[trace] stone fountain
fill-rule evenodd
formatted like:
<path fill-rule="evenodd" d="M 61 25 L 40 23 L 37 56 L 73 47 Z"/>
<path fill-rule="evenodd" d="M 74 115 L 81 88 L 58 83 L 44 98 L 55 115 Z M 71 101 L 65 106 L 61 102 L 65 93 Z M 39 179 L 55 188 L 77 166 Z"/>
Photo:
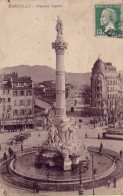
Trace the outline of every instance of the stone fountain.
<path fill-rule="evenodd" d="M 56 27 L 57 35 L 55 42 L 52 43 L 52 48 L 55 49 L 56 55 L 56 101 L 55 116 L 54 114 L 53 116 L 51 111 L 49 111 L 48 116 L 48 137 L 47 139 L 39 149 L 35 156 L 35 165 L 37 166 L 48 165 L 52 167 L 59 167 L 64 170 L 70 170 L 79 164 L 79 160 L 80 161 L 88 162 L 90 157 L 86 147 L 85 145 L 82 149 L 82 145 L 80 142 L 77 138 L 76 133 L 74 127 L 71 123 L 70 120 L 66 115 L 65 89 L 65 76 L 64 57 L 64 53 L 66 48 L 67 50 L 67 43 L 63 41 L 63 25 L 61 20 L 58 16 Z"/>

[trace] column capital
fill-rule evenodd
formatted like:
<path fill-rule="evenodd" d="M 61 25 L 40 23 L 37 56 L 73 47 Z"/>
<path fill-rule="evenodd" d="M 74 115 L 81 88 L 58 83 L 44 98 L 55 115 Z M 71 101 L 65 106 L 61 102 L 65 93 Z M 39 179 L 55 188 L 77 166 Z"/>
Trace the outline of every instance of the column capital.
<path fill-rule="evenodd" d="M 57 55 L 58 54 L 64 54 L 64 50 L 67 49 L 68 44 L 65 42 L 58 42 L 56 41 L 52 43 L 52 49 L 55 49 Z"/>

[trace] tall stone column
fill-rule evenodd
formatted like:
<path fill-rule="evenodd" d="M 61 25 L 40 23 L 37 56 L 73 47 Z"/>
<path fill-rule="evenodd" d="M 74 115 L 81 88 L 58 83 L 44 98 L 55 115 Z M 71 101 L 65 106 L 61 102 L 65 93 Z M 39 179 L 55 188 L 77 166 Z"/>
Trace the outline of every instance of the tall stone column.
<path fill-rule="evenodd" d="M 56 116 L 55 121 L 58 122 L 58 123 L 63 121 L 66 117 L 66 113 L 65 96 L 65 75 L 64 58 L 64 53 L 66 48 L 67 50 L 67 42 L 66 44 L 63 40 L 62 25 L 62 21 L 61 21 L 58 16 L 56 27 L 57 35 L 56 41 L 52 43 L 52 48 L 55 49 L 56 55 Z"/>

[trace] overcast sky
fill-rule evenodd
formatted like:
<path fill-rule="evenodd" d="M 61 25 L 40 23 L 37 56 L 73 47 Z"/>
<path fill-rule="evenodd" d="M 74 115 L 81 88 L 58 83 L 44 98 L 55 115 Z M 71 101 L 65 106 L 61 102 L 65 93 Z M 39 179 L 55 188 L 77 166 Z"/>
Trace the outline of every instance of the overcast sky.
<path fill-rule="evenodd" d="M 56 37 L 56 32 L 55 27 L 56 25 L 57 15 L 59 15 L 63 22 L 64 41 L 68 43 L 68 49 L 66 50 L 64 58 L 66 70 L 68 72 L 90 72 L 94 63 L 97 59 L 99 54 L 101 54 L 101 59 L 106 62 L 112 62 L 113 65 L 117 67 L 117 71 L 123 69 L 123 39 L 113 38 L 99 38 L 95 37 L 94 26 L 95 19 L 94 16 L 94 3 L 90 0 L 26 0 L 28 1 L 20 0 L 11 0 L 11 5 L 16 4 L 31 4 L 31 8 L 8 8 L 9 4 L 6 0 L 1 0 L 0 3 L 0 68 L 7 67 L 17 66 L 22 64 L 27 65 L 46 65 L 50 67 L 55 68 L 55 52 L 56 51 L 52 50 L 51 43 L 55 41 Z M 62 5 L 62 8 L 36 8 L 37 3 L 39 5 Z"/>

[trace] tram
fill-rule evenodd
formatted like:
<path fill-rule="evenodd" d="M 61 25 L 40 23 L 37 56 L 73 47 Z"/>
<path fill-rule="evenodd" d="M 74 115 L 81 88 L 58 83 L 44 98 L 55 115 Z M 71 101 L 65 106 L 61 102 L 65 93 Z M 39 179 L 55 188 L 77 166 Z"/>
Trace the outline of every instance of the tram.
<path fill-rule="evenodd" d="M 123 140 L 123 128 L 117 128 L 119 129 L 115 128 L 113 129 L 107 129 L 105 133 L 104 131 L 102 134 L 102 138 L 107 139 L 112 139 Z"/>

